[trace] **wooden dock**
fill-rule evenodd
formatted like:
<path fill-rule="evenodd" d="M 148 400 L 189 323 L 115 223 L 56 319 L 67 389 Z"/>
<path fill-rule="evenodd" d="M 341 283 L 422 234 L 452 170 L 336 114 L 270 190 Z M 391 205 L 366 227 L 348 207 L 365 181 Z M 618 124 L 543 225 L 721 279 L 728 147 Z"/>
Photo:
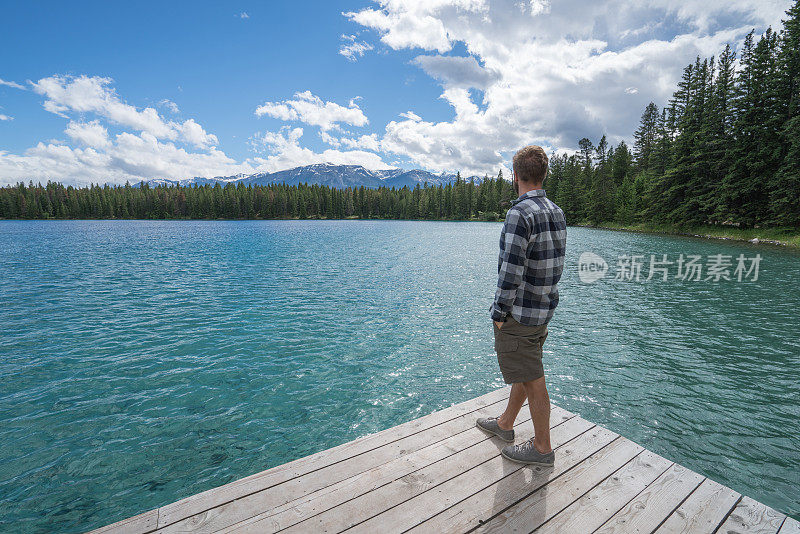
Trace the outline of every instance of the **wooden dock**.
<path fill-rule="evenodd" d="M 621 436 L 554 405 L 551 413 L 552 439 L 557 461 L 551 469 L 511 463 L 499 455 L 505 443 L 475 427 L 475 418 L 502 414 L 511 387 L 506 387 L 468 401 L 385 430 L 258 473 L 93 531 L 98 533 L 247 532 L 429 532 L 506 532 L 589 533 L 656 532 L 800 534 L 800 523 L 764 505 L 666 459 Z M 533 430 L 526 404 L 516 422 L 517 443 L 531 437 Z"/>

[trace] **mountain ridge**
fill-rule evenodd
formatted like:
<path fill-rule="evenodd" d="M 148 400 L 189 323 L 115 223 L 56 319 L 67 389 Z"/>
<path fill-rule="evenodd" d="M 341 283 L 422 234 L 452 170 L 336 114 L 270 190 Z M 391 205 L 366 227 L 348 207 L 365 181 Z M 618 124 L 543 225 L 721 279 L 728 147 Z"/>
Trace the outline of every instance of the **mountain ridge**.
<path fill-rule="evenodd" d="M 404 187 L 414 188 L 418 184 L 422 187 L 426 182 L 432 186 L 445 185 L 456 182 L 457 175 L 448 173 L 435 174 L 421 169 L 391 169 L 371 170 L 359 165 L 348 165 L 328 163 L 319 163 L 268 173 L 240 174 L 231 176 L 210 178 L 196 177 L 180 180 L 158 179 L 143 180 L 134 185 L 138 187 L 145 183 L 151 186 L 168 185 L 195 186 L 220 184 L 224 186 L 229 183 L 249 185 L 266 185 L 282 183 L 292 186 L 302 183 L 310 185 L 323 185 L 338 189 L 353 188 L 364 186 L 370 188 L 387 187 L 400 189 Z M 476 176 L 462 178 L 467 181 L 474 179 L 477 185 L 483 178 Z"/>

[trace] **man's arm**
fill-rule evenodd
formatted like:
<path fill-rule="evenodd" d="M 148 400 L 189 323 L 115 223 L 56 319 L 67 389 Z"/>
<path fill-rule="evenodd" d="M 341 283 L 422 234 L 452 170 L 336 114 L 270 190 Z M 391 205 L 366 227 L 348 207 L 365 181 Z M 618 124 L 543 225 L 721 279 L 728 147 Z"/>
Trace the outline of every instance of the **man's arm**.
<path fill-rule="evenodd" d="M 504 238 L 500 256 L 498 279 L 495 297 L 491 310 L 491 316 L 494 321 L 502 322 L 510 312 L 519 286 L 522 283 L 530 232 L 527 222 L 518 210 L 512 208 L 507 213 L 504 225 Z"/>

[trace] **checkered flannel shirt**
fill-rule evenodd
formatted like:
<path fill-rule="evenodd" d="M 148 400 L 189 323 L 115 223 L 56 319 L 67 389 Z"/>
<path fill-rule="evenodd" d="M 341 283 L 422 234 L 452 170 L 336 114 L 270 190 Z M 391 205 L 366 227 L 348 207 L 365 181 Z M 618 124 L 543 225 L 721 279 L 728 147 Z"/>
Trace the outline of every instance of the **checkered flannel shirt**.
<path fill-rule="evenodd" d="M 566 226 L 565 217 L 561 209 L 546 197 L 544 189 L 536 189 L 523 194 L 514 201 L 507 213 L 500 239 L 500 251 L 498 263 L 498 282 L 494 301 L 490 309 L 492 320 L 503 322 L 508 314 L 523 325 L 540 325 L 549 322 L 558 303 L 558 292 L 557 285 L 563 270 L 566 240 Z"/>

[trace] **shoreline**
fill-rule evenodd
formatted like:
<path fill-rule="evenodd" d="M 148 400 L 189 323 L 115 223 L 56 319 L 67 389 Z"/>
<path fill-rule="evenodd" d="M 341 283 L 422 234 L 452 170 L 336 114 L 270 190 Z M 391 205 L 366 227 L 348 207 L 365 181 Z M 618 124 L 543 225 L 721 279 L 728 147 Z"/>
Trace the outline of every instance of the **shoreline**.
<path fill-rule="evenodd" d="M 680 236 L 739 242 L 744 243 L 772 245 L 796 249 L 800 248 L 800 230 L 794 231 L 767 228 L 753 229 L 726 228 L 707 226 L 685 229 L 678 228 L 665 225 L 650 225 L 646 224 L 630 225 L 622 225 L 606 224 L 596 225 L 585 223 L 581 223 L 568 226 L 638 233 Z"/>

